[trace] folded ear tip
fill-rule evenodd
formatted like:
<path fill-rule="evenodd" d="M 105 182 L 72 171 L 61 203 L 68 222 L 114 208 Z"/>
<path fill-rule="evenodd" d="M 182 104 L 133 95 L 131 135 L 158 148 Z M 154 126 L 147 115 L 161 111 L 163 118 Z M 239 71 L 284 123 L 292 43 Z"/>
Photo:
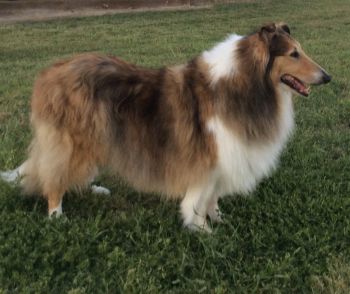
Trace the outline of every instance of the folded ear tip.
<path fill-rule="evenodd" d="M 278 30 L 282 30 L 288 34 L 290 34 L 290 30 L 288 25 L 286 23 L 282 22 L 276 24 L 276 23 L 271 22 L 263 25 L 260 30 L 261 33 L 267 32 L 268 33 L 273 33 L 277 31 Z"/>
<path fill-rule="evenodd" d="M 271 22 L 272 23 L 267 23 L 262 26 L 260 31 L 263 32 L 265 31 L 269 33 L 272 33 L 276 31 L 276 24 Z"/>
<path fill-rule="evenodd" d="M 290 29 L 288 25 L 289 24 L 287 24 L 284 22 L 280 22 L 278 25 L 279 27 L 289 35 L 290 35 Z"/>

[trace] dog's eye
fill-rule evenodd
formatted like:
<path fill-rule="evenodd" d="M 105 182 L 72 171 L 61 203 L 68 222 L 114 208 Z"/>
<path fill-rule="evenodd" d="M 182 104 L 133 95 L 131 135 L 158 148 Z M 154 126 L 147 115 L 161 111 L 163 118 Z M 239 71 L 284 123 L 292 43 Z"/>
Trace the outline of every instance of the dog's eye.
<path fill-rule="evenodd" d="M 297 51 L 294 51 L 289 55 L 294 58 L 299 58 L 299 53 Z"/>

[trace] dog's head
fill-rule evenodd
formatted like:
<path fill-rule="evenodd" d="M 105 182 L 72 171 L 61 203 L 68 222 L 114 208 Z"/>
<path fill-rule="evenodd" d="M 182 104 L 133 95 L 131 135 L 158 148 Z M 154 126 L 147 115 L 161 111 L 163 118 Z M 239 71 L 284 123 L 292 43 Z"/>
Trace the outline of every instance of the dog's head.
<path fill-rule="evenodd" d="M 274 84 L 280 84 L 286 89 L 304 96 L 308 96 L 310 91 L 309 85 L 314 85 L 329 83 L 332 77 L 321 67 L 308 57 L 301 47 L 300 43 L 291 37 L 290 29 L 287 24 L 281 23 L 277 24 L 271 23 L 261 27 L 257 34 L 259 40 L 263 45 L 265 53 L 266 67 Z"/>

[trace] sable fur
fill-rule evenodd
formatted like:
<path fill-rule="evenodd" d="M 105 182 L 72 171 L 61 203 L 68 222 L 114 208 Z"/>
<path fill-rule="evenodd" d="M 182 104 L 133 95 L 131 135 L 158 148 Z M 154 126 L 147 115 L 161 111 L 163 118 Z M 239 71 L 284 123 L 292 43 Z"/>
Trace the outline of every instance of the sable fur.
<path fill-rule="evenodd" d="M 100 169 L 106 168 L 119 175 L 137 189 L 161 193 L 169 197 L 184 198 L 181 207 L 185 224 L 207 228 L 205 218 L 207 214 L 214 220 L 219 220 L 217 199 L 225 194 L 251 190 L 262 177 L 267 175 L 273 167 L 292 127 L 293 113 L 290 100 L 292 90 L 280 82 L 281 76 L 288 73 L 307 83 L 320 83 L 322 69 L 304 54 L 297 42 L 290 37 L 290 31 L 287 25 L 269 24 L 253 34 L 228 41 L 225 59 L 214 69 L 216 60 L 221 57 L 210 51 L 193 59 L 186 64 L 158 69 L 146 69 L 133 65 L 114 57 L 97 54 L 83 54 L 55 64 L 42 72 L 35 82 L 31 103 L 34 137 L 30 147 L 29 158 L 22 167 L 22 185 L 27 193 L 40 193 L 48 199 L 49 211 L 59 207 L 64 193 L 71 188 L 87 185 L 98 173 Z M 227 175 L 230 168 L 224 157 L 229 147 L 237 148 L 237 157 L 229 150 L 229 160 L 239 168 L 247 168 L 246 174 L 238 170 L 236 175 Z M 297 47 L 301 54 L 300 61 L 292 60 L 288 54 Z M 266 165 L 259 167 L 259 156 L 266 156 Z M 219 187 L 229 179 L 233 179 L 226 189 Z M 234 179 L 242 176 L 242 183 L 235 184 Z M 247 158 L 249 154 L 257 159 Z"/>
<path fill-rule="evenodd" d="M 158 70 L 147 70 L 126 63 L 116 58 L 93 54 L 84 54 L 67 61 L 58 63 L 40 75 L 35 85 L 32 100 L 32 118 L 35 134 L 31 155 L 35 157 L 35 150 L 45 148 L 41 143 L 50 134 L 40 130 L 43 123 L 59 139 L 55 142 L 58 159 L 62 156 L 59 146 L 66 150 L 69 161 L 65 167 L 60 159 L 58 168 L 62 176 L 52 172 L 52 182 L 59 182 L 59 186 L 69 187 L 86 183 L 100 167 L 108 166 L 132 183 L 137 188 L 148 191 L 162 192 L 168 195 L 177 196 L 183 194 L 190 183 L 202 177 L 203 172 L 213 166 L 215 159 L 215 147 L 212 136 L 206 129 L 205 122 L 212 108 L 212 94 L 208 93 L 208 86 L 204 75 L 200 73 L 198 61 L 194 60 L 183 67 L 165 68 Z M 50 178 L 45 168 L 45 179 Z M 35 162 L 41 161 L 36 157 Z M 44 152 L 56 152 L 47 150 Z"/>

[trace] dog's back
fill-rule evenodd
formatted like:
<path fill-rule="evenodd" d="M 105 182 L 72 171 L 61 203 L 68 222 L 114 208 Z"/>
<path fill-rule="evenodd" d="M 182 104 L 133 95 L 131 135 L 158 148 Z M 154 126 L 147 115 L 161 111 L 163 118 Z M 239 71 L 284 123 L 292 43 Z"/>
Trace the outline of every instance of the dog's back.
<path fill-rule="evenodd" d="M 172 196 L 182 195 L 193 178 L 198 179 L 213 162 L 215 150 L 213 137 L 205 127 L 205 118 L 210 110 L 209 94 L 202 76 L 198 74 L 198 65 L 195 60 L 182 67 L 166 68 L 158 70 L 146 70 L 127 63 L 116 58 L 94 54 L 84 54 L 63 62 L 57 63 L 41 73 L 35 84 L 32 99 L 32 123 L 34 127 L 34 137 L 30 150 L 30 158 L 27 163 L 23 185 L 28 194 L 34 191 L 44 194 L 49 200 L 49 209 L 58 205 L 57 200 L 50 204 L 51 195 L 60 195 L 70 188 L 87 184 L 97 173 L 99 168 L 108 166 L 140 190 L 160 192 Z"/>

